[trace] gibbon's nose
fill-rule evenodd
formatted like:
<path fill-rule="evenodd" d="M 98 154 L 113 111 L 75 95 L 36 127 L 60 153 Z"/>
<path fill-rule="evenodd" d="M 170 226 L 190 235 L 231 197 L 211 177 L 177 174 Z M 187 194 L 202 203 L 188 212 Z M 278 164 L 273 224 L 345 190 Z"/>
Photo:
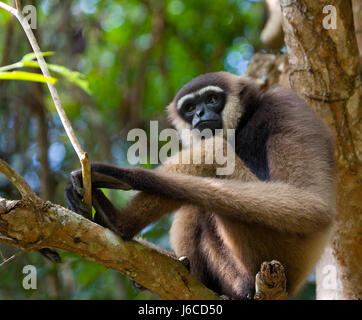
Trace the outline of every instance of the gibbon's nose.
<path fill-rule="evenodd" d="M 196 115 L 200 118 L 204 115 L 205 111 L 204 110 L 204 106 L 202 105 L 197 105 L 196 110 Z"/>

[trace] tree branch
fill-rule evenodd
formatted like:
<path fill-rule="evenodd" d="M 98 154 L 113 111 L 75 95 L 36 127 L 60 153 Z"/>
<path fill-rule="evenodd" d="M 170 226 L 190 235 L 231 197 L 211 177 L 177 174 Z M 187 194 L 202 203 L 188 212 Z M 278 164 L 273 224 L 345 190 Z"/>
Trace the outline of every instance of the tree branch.
<path fill-rule="evenodd" d="M 4 242 L 26 251 L 33 251 L 45 248 L 59 249 L 80 255 L 86 259 L 120 272 L 165 299 L 220 299 L 217 295 L 205 287 L 189 273 L 182 263 L 136 241 L 124 242 L 113 232 L 69 210 L 46 201 L 41 205 L 35 205 L 22 200 L 16 201 L 10 201 L 0 198 L 0 233 L 7 238 L 5 242 L 0 236 L 0 243 Z"/>
<path fill-rule="evenodd" d="M 40 199 L 34 193 L 27 184 L 7 163 L 0 159 L 0 171 L 6 174 L 10 181 L 14 182 L 23 196 L 22 200 L 11 201 L 0 197 L 0 242 L 28 251 L 34 251 L 44 248 L 61 249 L 81 256 L 88 260 L 120 272 L 150 290 L 164 299 L 220 299 L 220 297 L 200 283 L 185 267 L 181 262 L 154 249 L 154 246 L 142 240 L 136 240 L 125 242 L 113 232 L 65 208 Z M 268 263 L 264 262 L 260 271 L 257 276 L 255 299 L 286 299 L 286 280 L 283 267 L 276 260 Z"/>
<path fill-rule="evenodd" d="M 15 186 L 18 190 L 23 198 L 31 201 L 36 203 L 41 202 L 41 200 L 34 192 L 27 183 L 23 177 L 22 177 L 4 161 L 0 158 L 0 172 L 4 174 Z"/>

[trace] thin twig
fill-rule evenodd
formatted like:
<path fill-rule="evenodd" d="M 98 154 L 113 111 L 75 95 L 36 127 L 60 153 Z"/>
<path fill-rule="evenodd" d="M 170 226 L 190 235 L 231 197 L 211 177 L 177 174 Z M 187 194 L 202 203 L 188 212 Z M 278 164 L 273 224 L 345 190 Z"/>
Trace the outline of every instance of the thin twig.
<path fill-rule="evenodd" d="M 48 87 L 57 111 L 67 134 L 80 160 L 82 167 L 82 173 L 84 193 L 84 202 L 91 208 L 92 201 L 91 198 L 91 171 L 90 160 L 88 154 L 84 152 L 78 140 L 62 106 L 58 93 L 54 85 L 49 82 L 47 82 Z M 34 34 L 27 20 L 20 11 L 0 1 L 0 7 L 12 14 L 17 18 L 24 30 L 34 52 L 42 72 L 45 77 L 50 78 L 51 76 Z M 89 216 L 91 217 L 91 212 L 89 212 Z"/>
<path fill-rule="evenodd" d="M 14 254 L 10 257 L 6 259 L 1 263 L 0 262 L 0 267 L 1 267 L 12 260 L 17 256 L 25 252 L 20 250 Z"/>
<path fill-rule="evenodd" d="M 0 172 L 4 174 L 14 185 L 20 193 L 23 198 L 26 199 L 30 200 L 35 203 L 42 202 L 39 198 L 34 192 L 22 176 L 21 176 L 4 161 L 5 160 L 0 159 Z"/>
<path fill-rule="evenodd" d="M 15 16 L 17 15 L 17 9 L 14 8 L 0 1 L 0 8 L 2 8 L 10 13 Z"/>
<path fill-rule="evenodd" d="M 1 250 L 0 248 L 0 256 L 2 260 L 2 262 L 6 260 L 5 256 L 4 255 Z"/>
<path fill-rule="evenodd" d="M 19 11 L 23 10 L 22 9 L 21 1 L 20 0 L 16 0 L 14 1 L 16 9 Z"/>

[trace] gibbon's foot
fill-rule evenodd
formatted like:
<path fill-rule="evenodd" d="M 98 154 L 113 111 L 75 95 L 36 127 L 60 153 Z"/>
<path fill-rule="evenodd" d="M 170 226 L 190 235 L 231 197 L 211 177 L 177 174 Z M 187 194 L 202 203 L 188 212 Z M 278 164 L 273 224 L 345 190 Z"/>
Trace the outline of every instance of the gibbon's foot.
<path fill-rule="evenodd" d="M 190 262 L 189 258 L 185 256 L 182 256 L 177 259 L 185 266 L 188 271 L 190 271 Z"/>

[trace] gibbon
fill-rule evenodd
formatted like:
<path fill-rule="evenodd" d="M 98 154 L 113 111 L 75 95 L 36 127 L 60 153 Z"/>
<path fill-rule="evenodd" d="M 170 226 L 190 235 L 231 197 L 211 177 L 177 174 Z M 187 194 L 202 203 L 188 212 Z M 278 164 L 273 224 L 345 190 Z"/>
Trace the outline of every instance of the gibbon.
<path fill-rule="evenodd" d="M 92 164 L 93 205 L 97 212 L 98 222 L 114 230 L 125 240 L 131 239 L 145 227 L 169 213 L 176 212 L 170 232 L 170 239 L 175 257 L 188 257 L 191 272 L 209 288 L 232 299 L 252 299 L 254 294 L 255 276 L 263 261 L 279 260 L 286 269 L 288 293 L 292 295 L 298 291 L 318 260 L 329 237 L 335 214 L 334 143 L 331 131 L 306 103 L 289 89 L 278 87 L 262 92 L 250 79 L 225 72 L 203 74 L 187 83 L 177 94 L 168 107 L 169 117 L 177 130 L 188 129 L 235 129 L 235 170 L 229 175 L 218 175 L 217 170 L 220 166 L 216 163 L 198 163 L 182 164 L 171 160 L 154 170 L 149 170 L 138 167 L 120 167 L 98 163 Z M 82 201 L 82 186 L 81 169 L 71 172 L 71 183 L 67 186 L 65 194 L 69 208 L 81 214 L 87 209 Z M 124 208 L 116 209 L 99 188 L 133 189 L 138 191 Z M 185 146 L 173 159 L 189 154 L 195 149 Z M 205 156 L 205 140 L 200 139 L 199 146 Z M 222 146 L 228 143 L 226 139 L 214 135 L 210 139 L 223 139 Z"/>

